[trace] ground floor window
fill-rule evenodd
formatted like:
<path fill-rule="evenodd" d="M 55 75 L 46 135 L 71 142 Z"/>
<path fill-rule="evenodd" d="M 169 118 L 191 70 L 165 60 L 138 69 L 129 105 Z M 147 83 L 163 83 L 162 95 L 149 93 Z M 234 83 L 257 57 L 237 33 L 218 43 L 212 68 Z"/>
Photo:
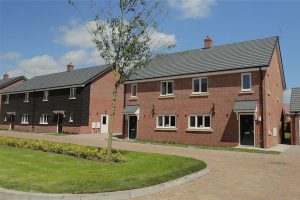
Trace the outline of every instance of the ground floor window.
<path fill-rule="evenodd" d="M 29 122 L 29 115 L 28 114 L 24 114 L 22 115 L 21 124 L 28 124 Z"/>
<path fill-rule="evenodd" d="M 190 115 L 189 118 L 189 128 L 194 129 L 210 129 L 211 127 L 211 116 L 209 115 Z"/>
<path fill-rule="evenodd" d="M 176 128 L 176 116 L 174 115 L 160 115 L 158 116 L 157 117 L 157 127 L 160 128 Z"/>
<path fill-rule="evenodd" d="M 48 124 L 48 114 L 41 114 L 40 119 L 40 124 Z"/>
<path fill-rule="evenodd" d="M 2 120 L 6 122 L 7 120 L 7 116 L 8 115 L 4 114 L 4 119 Z"/>

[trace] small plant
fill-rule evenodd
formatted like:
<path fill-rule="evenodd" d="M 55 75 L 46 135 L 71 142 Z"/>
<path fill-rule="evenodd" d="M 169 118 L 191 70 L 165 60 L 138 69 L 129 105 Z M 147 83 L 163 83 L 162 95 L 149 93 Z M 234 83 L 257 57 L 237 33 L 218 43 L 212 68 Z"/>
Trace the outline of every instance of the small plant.
<path fill-rule="evenodd" d="M 0 136 L 0 145 L 4 145 L 14 147 L 27 149 L 36 150 L 53 153 L 66 155 L 75 157 L 89 160 L 93 160 L 105 162 L 117 162 L 121 161 L 121 154 L 117 151 L 113 151 L 111 157 L 107 156 L 107 151 L 106 149 L 94 147 L 78 145 L 70 144 L 65 144 L 53 142 L 49 142 L 29 139 L 25 139 L 9 137 Z"/>

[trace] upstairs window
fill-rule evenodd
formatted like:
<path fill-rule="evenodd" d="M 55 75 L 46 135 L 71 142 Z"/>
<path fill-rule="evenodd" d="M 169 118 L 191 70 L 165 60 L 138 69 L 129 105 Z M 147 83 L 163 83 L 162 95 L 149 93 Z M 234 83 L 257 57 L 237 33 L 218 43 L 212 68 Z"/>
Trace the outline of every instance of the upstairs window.
<path fill-rule="evenodd" d="M 132 84 L 131 87 L 131 97 L 137 97 L 137 84 Z"/>
<path fill-rule="evenodd" d="M 174 115 L 159 115 L 157 118 L 157 128 L 176 128 L 176 116 Z"/>
<path fill-rule="evenodd" d="M 208 89 L 208 78 L 204 77 L 206 78 L 195 78 L 193 79 L 192 88 L 192 93 L 196 94 L 201 93 L 207 93 Z"/>
<path fill-rule="evenodd" d="M 242 91 L 250 91 L 252 90 L 251 81 L 251 73 L 245 73 L 241 75 L 241 79 Z"/>
<path fill-rule="evenodd" d="M 24 102 L 29 102 L 29 93 L 25 93 L 24 100 Z"/>
<path fill-rule="evenodd" d="M 22 115 L 21 124 L 28 124 L 29 122 L 29 115 L 28 114 L 24 114 Z"/>
<path fill-rule="evenodd" d="M 160 95 L 162 96 L 173 95 L 174 83 L 173 81 L 163 81 L 161 82 Z"/>
<path fill-rule="evenodd" d="M 49 91 L 44 91 L 43 96 L 43 101 L 48 101 Z"/>
<path fill-rule="evenodd" d="M 69 99 L 76 99 L 76 88 L 70 88 L 70 95 Z"/>
<path fill-rule="evenodd" d="M 5 104 L 9 104 L 9 95 L 5 95 L 4 105 Z"/>
<path fill-rule="evenodd" d="M 192 129 L 210 129 L 211 127 L 211 116 L 209 115 L 190 115 L 189 118 L 189 128 Z"/>
<path fill-rule="evenodd" d="M 40 119 L 40 124 L 48 124 L 48 114 L 41 114 Z"/>

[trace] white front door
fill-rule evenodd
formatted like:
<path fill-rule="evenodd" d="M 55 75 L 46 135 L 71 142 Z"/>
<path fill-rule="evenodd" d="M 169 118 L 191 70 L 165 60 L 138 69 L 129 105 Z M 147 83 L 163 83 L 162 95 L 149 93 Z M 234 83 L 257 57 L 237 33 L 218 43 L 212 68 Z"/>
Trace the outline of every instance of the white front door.
<path fill-rule="evenodd" d="M 109 122 L 108 124 L 109 116 L 107 115 L 101 115 L 101 133 L 108 133 L 108 126 Z"/>

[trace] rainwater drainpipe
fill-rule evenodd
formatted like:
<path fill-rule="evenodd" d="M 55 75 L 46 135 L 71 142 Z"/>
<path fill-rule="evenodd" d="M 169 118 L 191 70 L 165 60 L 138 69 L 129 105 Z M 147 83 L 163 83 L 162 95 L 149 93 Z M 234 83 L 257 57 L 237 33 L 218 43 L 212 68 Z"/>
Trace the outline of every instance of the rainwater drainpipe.
<path fill-rule="evenodd" d="M 35 89 L 33 92 L 33 99 L 32 114 L 32 131 L 34 132 L 35 127 L 34 123 L 35 123 L 34 117 L 35 119 Z"/>
<path fill-rule="evenodd" d="M 264 142 L 265 144 L 264 133 L 264 105 L 263 90 L 263 79 L 261 67 L 259 68 L 260 72 L 260 98 L 261 114 L 261 127 L 260 136 L 262 141 L 261 146 L 263 149 L 265 145 Z"/>

